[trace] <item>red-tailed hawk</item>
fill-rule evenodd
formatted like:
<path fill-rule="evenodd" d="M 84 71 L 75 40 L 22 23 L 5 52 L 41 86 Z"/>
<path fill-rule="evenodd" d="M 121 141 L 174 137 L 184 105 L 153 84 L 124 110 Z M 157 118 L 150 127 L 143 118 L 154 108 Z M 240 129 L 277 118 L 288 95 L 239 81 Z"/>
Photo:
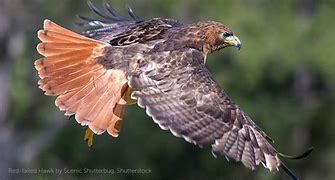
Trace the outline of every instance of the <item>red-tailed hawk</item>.
<path fill-rule="evenodd" d="M 296 178 L 286 167 L 279 158 L 280 153 L 273 148 L 268 137 L 239 106 L 234 103 L 214 79 L 212 75 L 205 66 L 207 55 L 215 51 L 231 46 L 241 49 L 241 42 L 228 27 L 218 22 L 210 21 L 187 24 L 171 19 L 156 18 L 144 21 L 129 8 L 128 11 L 131 19 L 124 18 L 109 5 L 105 4 L 106 13 L 101 11 L 89 3 L 90 8 L 105 20 L 99 20 L 82 17 L 85 21 L 84 25 L 90 29 L 80 35 L 55 24 L 49 20 L 45 20 L 43 30 L 38 30 L 38 37 L 42 42 L 38 44 L 37 51 L 45 57 L 35 60 L 35 66 L 41 79 L 37 82 L 46 95 L 57 96 L 56 106 L 68 116 L 74 115 L 77 122 L 88 127 L 85 138 L 92 142 L 93 131 L 96 135 L 107 131 L 111 136 L 118 137 L 126 105 L 136 103 L 141 107 L 145 109 L 147 114 L 164 130 L 170 130 L 173 135 L 184 138 L 188 142 L 195 144 L 201 147 L 211 145 L 213 156 L 223 155 L 228 159 L 242 162 L 247 168 L 254 169 L 261 163 L 271 171 L 278 170 L 281 166 L 291 177 Z"/>

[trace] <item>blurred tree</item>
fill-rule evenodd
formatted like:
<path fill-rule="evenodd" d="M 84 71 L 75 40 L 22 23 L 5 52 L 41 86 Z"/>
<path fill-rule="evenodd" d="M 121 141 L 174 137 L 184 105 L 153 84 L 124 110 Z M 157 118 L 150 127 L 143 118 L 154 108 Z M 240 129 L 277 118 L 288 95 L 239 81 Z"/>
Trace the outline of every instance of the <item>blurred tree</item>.
<path fill-rule="evenodd" d="M 124 4 L 130 4 L 134 10 L 147 19 L 155 17 L 170 17 L 190 23 L 202 20 L 215 20 L 226 24 L 233 29 L 242 41 L 243 45 L 241 51 L 226 49 L 210 56 L 207 62 L 209 68 L 226 91 L 275 141 L 275 147 L 284 152 L 300 152 L 310 145 L 315 146 L 315 152 L 306 159 L 297 161 L 284 161 L 303 179 L 335 179 L 335 173 L 335 120 L 335 60 L 335 24 L 332 20 L 335 16 L 335 2 L 328 0 L 267 1 L 263 0 L 246 1 L 238 0 L 234 1 L 166 0 L 136 0 L 132 1 L 112 1 L 117 9 L 124 9 Z M 73 119 L 67 120 L 54 105 L 54 99 L 45 97 L 37 87 L 37 74 L 33 67 L 33 61 L 38 58 L 35 47 L 38 42 L 36 31 L 41 28 L 43 19 L 48 18 L 68 28 L 81 31 L 74 23 L 79 21 L 75 15 L 80 14 L 91 16 L 85 2 L 79 0 L 51 1 L 31 0 L 1 0 L 0 6 L 0 179 L 22 178 L 27 179 L 61 178 L 72 179 L 82 178 L 121 179 L 288 179 L 283 173 L 271 173 L 261 167 L 252 172 L 246 169 L 239 163 L 227 163 L 224 157 L 213 159 L 209 148 L 199 149 L 161 130 L 145 114 L 143 110 L 135 106 L 130 106 L 127 110 L 120 137 L 115 139 L 105 134 L 96 138 L 93 149 L 88 150 L 82 140 L 84 131 Z M 78 169 L 83 168 L 98 169 L 137 168 L 150 169 L 151 173 L 134 174 L 116 173 L 64 173 L 60 175 L 37 173 L 20 174 L 9 173 L 9 168 L 43 168 Z M 93 3 L 99 4 L 100 0 Z"/>

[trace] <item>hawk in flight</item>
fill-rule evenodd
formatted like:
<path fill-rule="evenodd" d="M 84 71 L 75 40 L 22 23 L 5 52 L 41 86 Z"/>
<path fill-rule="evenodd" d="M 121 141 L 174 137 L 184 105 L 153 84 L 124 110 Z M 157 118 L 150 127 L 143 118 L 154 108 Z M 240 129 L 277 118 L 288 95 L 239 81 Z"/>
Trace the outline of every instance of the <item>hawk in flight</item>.
<path fill-rule="evenodd" d="M 102 11 L 89 2 L 89 8 L 104 19 L 100 20 L 80 16 L 85 22 L 81 24 L 88 29 L 81 35 L 64 28 L 46 19 L 43 29 L 38 31 L 38 37 L 42 42 L 37 45 L 37 50 L 43 57 L 34 62 L 40 78 L 38 82 L 40 88 L 49 96 L 57 96 L 55 103 L 61 111 L 65 111 L 65 115 L 74 116 L 77 122 L 88 127 L 85 137 L 92 145 L 93 134 L 101 134 L 106 131 L 112 136 L 117 137 L 119 133 L 126 106 L 135 103 L 146 110 L 147 114 L 164 130 L 170 130 L 173 135 L 184 138 L 188 142 L 195 144 L 201 147 L 210 145 L 214 156 L 222 155 L 229 159 L 242 162 L 247 168 L 254 169 L 260 164 L 272 171 L 282 168 L 293 178 L 297 178 L 282 162 L 279 158 L 280 153 L 271 145 L 271 140 L 238 105 L 233 102 L 215 80 L 205 65 L 207 56 L 213 52 L 231 46 L 241 49 L 241 42 L 233 32 L 226 26 L 220 23 L 211 21 L 188 24 L 172 19 L 155 18 L 150 20 L 144 20 L 134 13 L 131 8 L 127 8 L 130 18 L 123 17 L 107 3 L 103 4 L 106 11 Z"/>

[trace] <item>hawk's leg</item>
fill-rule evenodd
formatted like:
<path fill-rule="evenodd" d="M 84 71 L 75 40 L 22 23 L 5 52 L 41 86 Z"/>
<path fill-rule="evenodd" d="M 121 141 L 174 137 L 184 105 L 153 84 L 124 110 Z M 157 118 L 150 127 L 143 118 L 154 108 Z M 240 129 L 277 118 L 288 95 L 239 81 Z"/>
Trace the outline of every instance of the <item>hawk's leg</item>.
<path fill-rule="evenodd" d="M 94 134 L 92 130 L 88 127 L 87 128 L 85 132 L 84 140 L 86 141 L 89 148 L 91 148 L 93 145 L 93 138 Z"/>

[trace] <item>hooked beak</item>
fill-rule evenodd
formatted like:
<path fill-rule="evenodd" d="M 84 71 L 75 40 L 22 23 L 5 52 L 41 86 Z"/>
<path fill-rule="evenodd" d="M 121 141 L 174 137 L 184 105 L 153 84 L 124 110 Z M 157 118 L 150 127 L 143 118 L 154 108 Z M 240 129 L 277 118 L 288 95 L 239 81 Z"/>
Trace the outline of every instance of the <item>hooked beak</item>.
<path fill-rule="evenodd" d="M 229 35 L 226 39 L 225 37 L 225 43 L 226 43 L 230 46 L 234 46 L 238 48 L 240 51 L 241 47 L 241 43 L 239 39 L 234 35 L 230 36 Z"/>

